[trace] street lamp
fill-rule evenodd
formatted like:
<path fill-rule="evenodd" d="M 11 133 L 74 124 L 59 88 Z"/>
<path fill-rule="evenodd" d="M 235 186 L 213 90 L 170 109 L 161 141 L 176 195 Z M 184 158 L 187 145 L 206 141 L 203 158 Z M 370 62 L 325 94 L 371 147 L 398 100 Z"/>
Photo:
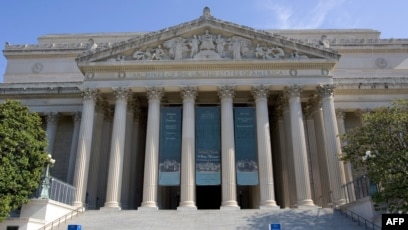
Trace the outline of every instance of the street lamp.
<path fill-rule="evenodd" d="M 45 174 L 42 181 L 41 186 L 41 190 L 40 197 L 38 198 L 43 199 L 49 199 L 50 180 L 49 169 L 51 164 L 52 166 L 55 162 L 55 159 L 52 159 L 52 158 L 51 154 L 48 154 L 48 159 L 46 167 Z"/>

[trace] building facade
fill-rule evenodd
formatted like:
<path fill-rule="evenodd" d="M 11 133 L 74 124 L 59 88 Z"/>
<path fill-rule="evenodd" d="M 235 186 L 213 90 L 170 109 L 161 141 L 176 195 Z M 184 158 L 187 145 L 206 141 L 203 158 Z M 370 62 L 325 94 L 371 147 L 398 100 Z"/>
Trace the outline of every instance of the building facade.
<path fill-rule="evenodd" d="M 362 112 L 381 106 L 388 106 L 394 100 L 408 98 L 408 39 L 380 39 L 380 32 L 373 30 L 258 30 L 218 19 L 212 16 L 207 7 L 198 19 L 154 32 L 140 33 L 46 35 L 39 38 L 39 43 L 34 45 L 6 45 L 3 52 L 8 61 L 4 81 L 0 86 L 0 100 L 16 99 L 42 115 L 49 144 L 47 150 L 57 162 L 50 172 L 54 177 L 72 184 L 77 189 L 72 206 L 85 206 L 90 209 L 108 208 L 121 209 L 243 209 L 329 206 L 343 204 L 346 198 L 341 186 L 353 180 L 352 167 L 340 161 L 341 143 L 339 136 L 348 129 L 361 125 L 359 116 Z"/>

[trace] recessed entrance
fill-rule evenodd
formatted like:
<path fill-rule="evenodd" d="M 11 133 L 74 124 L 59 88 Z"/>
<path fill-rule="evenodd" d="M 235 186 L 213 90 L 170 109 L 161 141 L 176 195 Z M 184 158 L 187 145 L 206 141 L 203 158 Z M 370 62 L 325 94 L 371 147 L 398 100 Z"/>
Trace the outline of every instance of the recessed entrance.
<path fill-rule="evenodd" d="M 197 208 L 200 209 L 220 209 L 221 203 L 221 187 L 220 185 L 218 186 L 196 186 L 196 198 Z"/>

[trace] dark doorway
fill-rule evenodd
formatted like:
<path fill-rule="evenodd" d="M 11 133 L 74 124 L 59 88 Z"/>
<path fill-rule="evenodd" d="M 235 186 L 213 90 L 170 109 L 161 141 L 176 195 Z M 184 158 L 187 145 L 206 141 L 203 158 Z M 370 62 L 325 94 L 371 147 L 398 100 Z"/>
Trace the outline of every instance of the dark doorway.
<path fill-rule="evenodd" d="M 196 190 L 197 208 L 200 209 L 220 209 L 221 203 L 221 186 L 196 186 Z"/>

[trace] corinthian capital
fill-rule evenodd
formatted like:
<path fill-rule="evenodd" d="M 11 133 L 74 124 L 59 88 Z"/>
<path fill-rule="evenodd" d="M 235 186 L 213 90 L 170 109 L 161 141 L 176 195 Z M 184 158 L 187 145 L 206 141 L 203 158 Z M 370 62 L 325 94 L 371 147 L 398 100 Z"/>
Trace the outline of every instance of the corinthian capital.
<path fill-rule="evenodd" d="M 113 92 L 116 99 L 117 100 L 123 100 L 127 101 L 131 94 L 131 90 L 129 88 L 125 87 L 118 87 L 116 88 L 117 87 L 113 88 Z"/>
<path fill-rule="evenodd" d="M 195 99 L 197 95 L 197 87 L 195 86 L 184 86 L 186 87 L 181 87 L 181 97 L 184 99 L 191 99 L 195 100 Z"/>
<path fill-rule="evenodd" d="M 82 88 L 82 93 L 83 101 L 95 101 L 99 95 L 99 91 L 97 89 L 91 88 L 84 88 L 83 90 Z"/>
<path fill-rule="evenodd" d="M 229 98 L 234 98 L 235 94 L 234 90 L 234 86 L 224 85 L 225 86 L 220 86 L 218 89 L 218 95 L 220 99 Z"/>
<path fill-rule="evenodd" d="M 286 96 L 290 98 L 291 97 L 300 97 L 300 95 L 302 91 L 302 86 L 298 85 L 289 85 L 291 86 L 286 86 L 285 88 L 285 92 Z"/>
<path fill-rule="evenodd" d="M 263 85 L 258 85 L 260 86 L 253 86 L 251 92 L 254 98 L 256 99 L 263 98 L 267 98 L 269 94 L 269 89 L 268 87 Z"/>
<path fill-rule="evenodd" d="M 58 113 L 54 112 L 50 112 L 46 114 L 46 118 L 47 122 L 57 122 L 59 117 Z"/>
<path fill-rule="evenodd" d="M 328 84 L 324 85 L 320 85 L 317 87 L 317 91 L 318 91 L 321 97 L 328 97 L 333 96 L 334 91 L 335 87 L 335 86 L 331 84 Z"/>
<path fill-rule="evenodd" d="M 163 98 L 164 92 L 163 88 L 159 87 L 150 87 L 148 88 L 147 89 L 147 96 L 148 100 L 161 100 L 162 96 Z"/>

